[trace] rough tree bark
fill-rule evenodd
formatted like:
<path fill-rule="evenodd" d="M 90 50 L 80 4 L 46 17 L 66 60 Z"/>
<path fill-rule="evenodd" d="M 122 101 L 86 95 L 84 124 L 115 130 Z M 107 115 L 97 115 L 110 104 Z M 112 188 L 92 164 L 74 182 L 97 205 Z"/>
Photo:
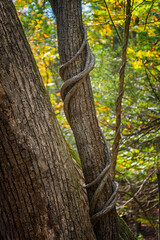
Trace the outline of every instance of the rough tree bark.
<path fill-rule="evenodd" d="M 63 100 L 67 102 L 66 113 L 69 122 L 73 131 L 82 165 L 86 184 L 91 183 L 102 172 L 106 165 L 106 160 L 108 165 L 110 164 L 110 156 L 106 152 L 105 142 L 103 138 L 97 121 L 89 75 L 87 75 L 75 83 L 68 86 L 63 93 Z M 81 5 L 81 0 L 50 0 L 57 21 L 58 43 L 59 48 L 60 60 L 63 65 L 61 69 L 61 75 L 64 81 L 67 81 L 85 69 L 88 51 L 87 44 L 78 56 L 77 53 L 83 44 L 85 33 L 82 20 Z M 119 239 L 117 216 L 115 208 L 114 207 L 111 211 L 101 217 L 96 224 L 94 221 L 94 229 L 97 239 L 115 239 Z M 103 190 L 100 195 L 95 208 L 90 211 L 91 219 L 93 219 L 94 214 L 102 210 L 104 205 L 112 194 L 115 188 L 110 175 L 109 174 Z M 99 184 L 98 183 L 87 189 L 89 202 L 91 208 L 93 201 L 93 197 Z M 75 57 L 76 56 L 74 60 L 64 66 L 64 64 L 71 59 Z M 78 82 L 78 87 L 76 91 L 71 91 L 77 86 L 75 86 Z M 100 182 L 104 180 L 103 177 Z"/>
<path fill-rule="evenodd" d="M 69 151 L 61 132 L 42 82 L 30 49 L 17 16 L 16 11 L 11 0 L 1 0 L 0 3 L 0 211 L 1 215 L 0 220 L 0 231 L 1 239 L 10 240 L 32 240 L 37 239 L 41 240 L 58 239 L 95 239 L 95 237 L 92 226 L 90 222 L 88 205 L 82 193 L 83 190 L 78 180 Z"/>

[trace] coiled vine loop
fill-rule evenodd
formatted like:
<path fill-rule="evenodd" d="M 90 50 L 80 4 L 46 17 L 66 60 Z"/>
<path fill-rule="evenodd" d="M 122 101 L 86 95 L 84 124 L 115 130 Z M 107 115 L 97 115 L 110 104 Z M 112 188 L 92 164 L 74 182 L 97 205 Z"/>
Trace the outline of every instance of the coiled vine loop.
<path fill-rule="evenodd" d="M 62 99 L 64 102 L 64 110 L 67 120 L 70 121 L 69 114 L 69 104 L 70 100 L 80 85 L 86 78 L 85 78 L 94 67 L 95 61 L 94 56 L 91 50 L 87 41 L 87 36 L 85 26 L 84 29 L 84 38 L 82 44 L 80 48 L 73 58 L 72 58 L 60 67 L 59 72 L 62 79 L 63 81 L 65 71 L 68 66 L 75 61 L 77 57 L 81 54 L 85 47 L 87 52 L 86 60 L 84 69 L 79 73 L 71 78 L 66 80 L 63 84 L 61 88 L 61 95 Z M 114 189 L 112 194 L 108 200 L 106 202 L 103 207 L 100 211 L 95 213 L 96 204 L 110 174 L 109 172 L 111 167 L 111 162 L 109 162 L 109 158 L 110 160 L 108 145 L 102 132 L 101 130 L 102 141 L 103 141 L 106 158 L 106 165 L 102 172 L 90 183 L 82 186 L 87 189 L 93 186 L 98 184 L 98 187 L 96 189 L 90 202 L 90 211 L 92 224 L 95 225 L 98 220 L 107 213 L 115 206 L 117 198 L 118 187 L 118 183 L 116 181 L 114 184 Z M 68 91 L 66 90 L 69 89 Z"/>

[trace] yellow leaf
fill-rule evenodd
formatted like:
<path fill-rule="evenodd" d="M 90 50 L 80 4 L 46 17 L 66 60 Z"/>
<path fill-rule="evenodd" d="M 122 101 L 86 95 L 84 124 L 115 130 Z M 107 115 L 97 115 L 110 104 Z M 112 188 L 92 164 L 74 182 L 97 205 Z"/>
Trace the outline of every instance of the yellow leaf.
<path fill-rule="evenodd" d="M 65 104 L 63 102 L 59 102 L 59 106 L 63 106 Z"/>
<path fill-rule="evenodd" d="M 60 92 L 56 94 L 56 96 L 60 96 Z"/>
<path fill-rule="evenodd" d="M 50 36 L 44 33 L 43 36 L 43 38 L 47 38 L 50 37 Z"/>
<path fill-rule="evenodd" d="M 38 15 L 37 13 L 37 17 L 39 17 L 43 15 L 39 13 Z"/>
<path fill-rule="evenodd" d="M 119 164 L 120 168 L 124 168 L 122 164 Z"/>

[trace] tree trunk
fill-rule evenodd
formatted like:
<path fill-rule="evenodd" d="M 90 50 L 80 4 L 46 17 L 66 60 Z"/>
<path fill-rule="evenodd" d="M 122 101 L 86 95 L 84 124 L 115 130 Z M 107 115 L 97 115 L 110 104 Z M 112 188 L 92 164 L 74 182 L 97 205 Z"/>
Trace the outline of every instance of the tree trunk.
<path fill-rule="evenodd" d="M 17 17 L 16 12 L 11 0 L 1 0 L 0 3 L 0 210 L 1 214 L 0 223 L 0 231 L 1 239 L 9 240 L 33 240 L 37 239 L 41 240 L 58 239 L 95 239 L 92 226 L 90 222 L 88 205 L 84 197 L 83 190 L 77 176 L 68 148 L 62 135 L 54 114 L 32 54 L 29 46 L 25 37 L 20 23 Z"/>
<path fill-rule="evenodd" d="M 131 231 L 129 227 L 123 219 L 123 218 L 118 215 L 118 225 L 120 237 L 121 240 L 135 240 L 137 239 L 134 235 L 132 231 Z M 81 183 L 84 184 L 84 176 L 82 172 L 82 170 L 79 164 L 80 160 L 77 155 L 73 150 L 69 144 L 67 143 L 69 146 L 70 152 L 72 156 L 73 159 L 77 164 L 74 165 L 80 180 L 81 180 Z"/>
<path fill-rule="evenodd" d="M 79 55 L 77 53 L 83 44 L 85 32 L 82 21 L 81 4 L 81 0 L 50 0 L 54 12 L 57 20 L 58 44 L 61 63 L 63 66 L 61 69 L 61 75 L 64 81 L 72 83 L 65 89 L 63 99 L 68 104 L 65 111 L 69 122 L 73 131 L 82 165 L 86 183 L 90 183 L 102 172 L 106 165 L 106 161 L 109 166 L 110 156 L 106 153 L 106 149 L 102 135 L 97 121 L 93 98 L 89 76 L 88 74 L 84 77 L 75 83 L 72 81 L 75 75 L 83 71 L 85 67 L 88 52 L 87 43 L 82 52 L 81 50 Z M 94 228 L 97 239 L 113 239 L 119 240 L 117 215 L 114 207 L 110 212 L 104 215 L 95 223 Z M 90 211 L 91 219 L 94 219 L 94 215 L 101 210 L 114 191 L 114 187 L 110 174 L 102 191 L 95 207 Z M 93 196 L 99 184 L 98 183 L 87 189 L 88 193 L 88 197 L 90 205 L 90 210 L 93 201 Z M 76 58 L 65 65 L 65 63 L 74 57 L 76 54 Z M 78 89 L 74 90 L 77 83 Z"/>

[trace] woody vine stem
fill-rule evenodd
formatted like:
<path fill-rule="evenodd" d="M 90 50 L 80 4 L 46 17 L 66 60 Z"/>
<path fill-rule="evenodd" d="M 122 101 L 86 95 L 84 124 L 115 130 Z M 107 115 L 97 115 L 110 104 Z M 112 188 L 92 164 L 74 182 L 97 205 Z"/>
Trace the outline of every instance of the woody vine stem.
<path fill-rule="evenodd" d="M 63 81 L 64 77 L 64 74 L 66 69 L 71 63 L 75 61 L 77 57 L 81 54 L 84 48 L 86 47 L 87 51 L 87 53 L 85 65 L 84 70 L 64 82 L 61 88 L 61 95 L 62 99 L 64 102 L 64 111 L 68 122 L 70 122 L 69 109 L 69 104 L 70 100 L 79 87 L 83 82 L 87 78 L 85 78 L 94 67 L 95 61 L 94 56 L 91 50 L 87 41 L 87 35 L 85 27 L 84 28 L 84 38 L 82 44 L 80 48 L 73 58 L 72 58 L 67 62 L 60 67 L 59 72 L 62 79 Z M 106 165 L 102 172 L 90 183 L 87 184 L 83 186 L 87 189 L 95 185 L 96 184 L 98 184 L 98 187 L 97 187 L 93 196 L 91 200 L 90 205 L 91 220 L 93 225 L 95 225 L 98 220 L 103 216 L 109 212 L 115 206 L 117 198 L 118 187 L 118 183 L 116 181 L 114 184 L 114 190 L 112 194 L 108 200 L 106 202 L 103 207 L 99 212 L 95 212 L 95 208 L 99 197 L 104 187 L 107 180 L 110 175 L 111 162 L 108 162 L 107 159 L 110 159 L 108 146 L 104 136 L 101 130 L 100 129 L 106 157 Z M 68 92 L 67 89 L 71 89 Z"/>

